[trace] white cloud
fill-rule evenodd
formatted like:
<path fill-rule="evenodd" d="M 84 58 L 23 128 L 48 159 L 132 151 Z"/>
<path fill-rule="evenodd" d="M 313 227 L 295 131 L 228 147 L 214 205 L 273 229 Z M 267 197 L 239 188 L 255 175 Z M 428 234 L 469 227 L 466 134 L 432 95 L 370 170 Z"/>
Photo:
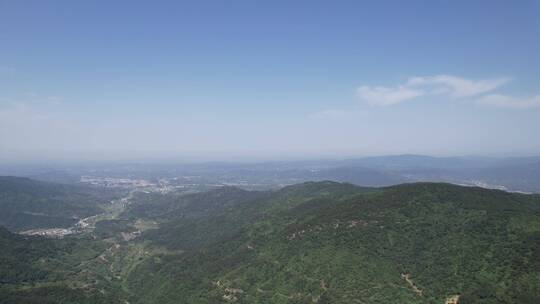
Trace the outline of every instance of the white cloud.
<path fill-rule="evenodd" d="M 405 86 L 393 87 L 395 88 L 378 86 L 376 87 L 362 86 L 357 89 L 358 96 L 362 99 L 373 105 L 379 105 L 384 106 L 391 105 L 395 104 L 418 97 L 426 93 L 420 90 L 414 89 Z"/>
<path fill-rule="evenodd" d="M 492 91 L 505 84 L 511 80 L 508 78 L 498 78 L 479 80 L 474 80 L 448 75 L 433 75 L 435 76 L 412 77 L 408 79 L 405 83 L 395 87 L 373 86 L 361 86 L 357 89 L 358 97 L 372 105 L 386 106 L 395 104 L 422 96 L 430 95 L 445 96 L 452 98 L 461 98 L 475 96 Z"/>
<path fill-rule="evenodd" d="M 509 82 L 510 78 L 499 78 L 480 80 L 472 80 L 449 75 L 434 75 L 436 76 L 418 77 L 413 77 L 408 80 L 407 86 L 412 87 L 420 87 L 432 94 L 447 94 L 456 98 L 473 96 L 495 90 L 497 88 Z"/>
<path fill-rule="evenodd" d="M 517 97 L 505 95 L 495 94 L 484 96 L 478 99 L 477 102 L 481 104 L 499 107 L 507 108 L 522 109 L 540 107 L 540 95 L 538 95 L 527 97 Z"/>

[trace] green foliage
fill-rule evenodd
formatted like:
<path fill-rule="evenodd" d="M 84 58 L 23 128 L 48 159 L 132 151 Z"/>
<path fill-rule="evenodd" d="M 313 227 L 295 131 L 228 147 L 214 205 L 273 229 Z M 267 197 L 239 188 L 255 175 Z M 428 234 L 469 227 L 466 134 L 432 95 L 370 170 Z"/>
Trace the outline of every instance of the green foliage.
<path fill-rule="evenodd" d="M 139 302 L 145 303 L 158 296 L 160 303 L 202 303 L 225 297 L 234 298 L 240 303 L 306 303 L 319 300 L 334 303 L 353 303 L 357 301 L 367 303 L 443 303 L 448 296 L 461 295 L 464 302 L 509 303 L 538 302 L 539 239 L 540 203 L 538 196 L 514 194 L 499 191 L 440 184 L 414 184 L 391 187 L 379 190 L 361 189 L 350 190 L 348 185 L 332 183 L 311 183 L 284 189 L 265 199 L 240 205 L 232 212 L 188 222 L 184 228 L 190 232 L 180 239 L 192 253 L 148 259 L 137 268 L 132 287 L 148 297 Z M 148 241 L 158 234 L 163 237 L 154 239 L 159 245 L 174 241 L 174 236 L 168 234 L 169 226 L 165 225 L 148 235 Z M 214 241 L 215 226 L 225 230 L 231 229 L 224 219 L 234 224 L 235 233 L 220 241 Z M 192 248 L 190 239 L 208 238 L 206 246 Z M 421 296 L 401 275 L 409 274 Z M 140 280 L 144 273 L 153 273 L 153 281 Z M 243 290 L 232 294 L 226 290 Z"/>
<path fill-rule="evenodd" d="M 0 225 L 14 231 L 27 230 L 37 228 L 68 227 L 77 222 L 77 218 L 82 218 L 94 215 L 103 211 L 100 205 L 108 202 L 118 195 L 114 191 L 110 190 L 79 186 L 56 184 L 31 180 L 27 178 L 13 177 L 0 177 Z"/>
<path fill-rule="evenodd" d="M 116 236 L 122 232 L 127 233 L 136 231 L 136 228 L 132 226 L 131 222 L 127 220 L 104 220 L 96 222 L 94 233 L 101 238 L 105 239 Z"/>
<path fill-rule="evenodd" d="M 493 190 L 429 183 L 407 184 L 384 188 L 362 188 L 342 183 L 322 182 L 295 185 L 277 191 L 251 192 L 228 187 L 199 194 L 140 194 L 120 219 L 99 221 L 93 234 L 56 240 L 22 237 L 0 229 L 0 246 L 5 249 L 0 256 L 7 267 L 1 267 L 0 303 L 32 302 L 39 298 L 45 303 L 111 303 L 128 301 L 134 303 L 444 303 L 447 297 L 459 295 L 459 303 L 540 303 L 540 197 Z M 122 241 L 118 234 L 134 231 L 140 219 L 159 223 L 159 228 L 145 231 L 135 240 Z"/>

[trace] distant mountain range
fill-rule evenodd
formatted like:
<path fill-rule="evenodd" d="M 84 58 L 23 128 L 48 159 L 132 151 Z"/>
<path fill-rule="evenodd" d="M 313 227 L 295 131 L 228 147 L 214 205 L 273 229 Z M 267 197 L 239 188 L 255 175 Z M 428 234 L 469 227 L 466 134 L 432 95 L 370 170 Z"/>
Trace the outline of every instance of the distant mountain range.
<path fill-rule="evenodd" d="M 335 172 L 329 176 L 333 179 L 367 185 L 388 185 L 406 182 L 417 181 L 448 182 L 460 184 L 481 186 L 491 188 L 499 188 L 512 191 L 540 192 L 540 157 L 506 158 L 466 157 L 457 157 L 439 158 L 427 156 L 409 155 L 401 155 L 399 156 L 385 156 L 343 161 L 337 168 L 323 170 L 321 174 L 326 176 L 329 170 Z M 356 181 L 355 177 L 364 174 L 368 169 L 375 170 L 385 178 L 379 177 L 380 183 L 370 184 L 368 180 Z M 350 174 L 351 170 L 360 172 Z M 335 174 L 336 170 L 340 174 Z"/>
<path fill-rule="evenodd" d="M 417 155 L 394 155 L 342 160 L 288 161 L 252 163 L 218 162 L 190 164 L 162 163 L 153 164 L 137 163 L 86 163 L 66 165 L 33 166 L 29 165 L 9 165 L 0 166 L 0 175 L 12 175 L 25 176 L 40 180 L 65 183 L 78 183 L 83 175 L 114 177 L 125 177 L 149 179 L 172 178 L 186 176 L 196 178 L 197 182 L 213 184 L 257 185 L 262 189 L 279 187 L 300 182 L 328 180 L 347 182 L 363 186 L 384 186 L 416 181 L 442 182 L 502 189 L 511 191 L 540 192 L 540 157 L 497 158 L 476 156 L 452 157 L 436 157 Z"/>

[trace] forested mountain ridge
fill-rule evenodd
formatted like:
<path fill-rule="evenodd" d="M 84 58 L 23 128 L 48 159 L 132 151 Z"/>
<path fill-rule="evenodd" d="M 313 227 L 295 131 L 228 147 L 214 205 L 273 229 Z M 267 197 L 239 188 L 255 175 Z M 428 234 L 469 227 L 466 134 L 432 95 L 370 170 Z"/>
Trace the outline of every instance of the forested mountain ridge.
<path fill-rule="evenodd" d="M 8 268 L 0 268 L 0 282 L 12 281 L 0 287 L 0 303 L 41 301 L 55 303 L 91 302 L 128 303 L 441 303 L 454 298 L 461 303 L 538 303 L 540 299 L 540 196 L 436 183 L 406 184 L 382 188 L 364 188 L 336 182 L 310 182 L 272 191 L 256 192 L 227 187 L 202 193 L 185 195 L 177 194 L 138 193 L 119 219 L 98 222 L 95 232 L 57 240 L 15 236 L 1 229 L 0 241 L 17 250 L 4 252 L 1 258 L 17 269 L 29 272 L 13 258 L 21 252 L 27 252 L 24 262 L 40 275 L 16 278 Z"/>
<path fill-rule="evenodd" d="M 243 303 L 355 303 L 444 303 L 445 299 L 459 295 L 462 303 L 536 303 L 538 299 L 540 236 L 539 197 L 507 193 L 500 191 L 462 187 L 445 184 L 428 184 L 421 183 L 395 186 L 372 191 L 332 196 L 332 192 L 306 200 L 300 199 L 286 208 L 268 214 L 245 226 L 234 236 L 207 248 L 203 251 L 168 259 L 167 264 L 149 260 L 140 266 L 138 271 L 154 273 L 155 277 L 174 277 L 174 288 L 167 281 L 137 282 L 137 288 L 145 291 L 149 298 L 157 297 L 163 302 L 170 301 L 181 294 L 193 296 L 192 301 L 204 295 L 205 299 L 217 301 L 224 297 Z M 204 288 L 199 292 L 191 292 L 194 277 L 199 286 Z M 318 183 L 295 186 L 301 189 L 318 185 Z M 208 227 L 204 222 L 193 224 Z M 160 239 L 159 244 L 167 244 L 166 240 Z M 152 293 L 159 287 L 161 294 Z M 160 229 L 148 233 L 160 234 Z M 205 230 L 206 235 L 212 235 L 211 230 Z"/>

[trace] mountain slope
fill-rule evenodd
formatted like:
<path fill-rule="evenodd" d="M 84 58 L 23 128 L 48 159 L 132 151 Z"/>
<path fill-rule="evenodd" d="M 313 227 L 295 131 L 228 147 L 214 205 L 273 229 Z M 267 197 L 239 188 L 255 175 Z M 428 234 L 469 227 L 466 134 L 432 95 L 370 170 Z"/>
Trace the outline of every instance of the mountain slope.
<path fill-rule="evenodd" d="M 100 205 L 107 202 L 115 196 L 113 192 L 103 189 L 95 189 L 86 187 L 65 185 L 37 181 L 26 178 L 8 177 L 0 177 L 0 226 L 4 226 L 11 230 L 16 231 L 37 228 L 67 227 L 77 222 L 78 218 L 87 217 L 102 212 Z"/>
<path fill-rule="evenodd" d="M 80 286 L 88 286 L 86 282 L 80 281 L 81 267 L 86 268 L 81 261 L 90 261 L 104 250 L 103 243 L 84 238 L 59 240 L 55 239 L 46 239 L 41 237 L 17 235 L 0 226 L 0 279 L 0 303 L 81 303 L 119 303 L 114 294 L 110 293 L 106 296 L 98 290 Z"/>
<path fill-rule="evenodd" d="M 537 303 L 539 299 L 540 265 L 540 199 L 536 196 L 512 194 L 499 191 L 462 187 L 445 184 L 411 184 L 386 188 L 373 192 L 358 191 L 357 195 L 323 195 L 278 209 L 245 226 L 233 236 L 199 251 L 147 260 L 138 267 L 129 281 L 131 287 L 141 292 L 140 304 L 155 299 L 161 303 L 175 302 L 197 303 L 226 301 L 242 303 L 391 303 L 443 303 L 446 298 L 459 295 L 462 303 Z M 152 273 L 154 278 L 150 281 L 139 280 L 146 273 Z"/>
<path fill-rule="evenodd" d="M 462 303 L 538 303 L 540 299 L 540 196 L 433 183 L 406 184 L 383 188 L 365 188 L 334 182 L 311 182 L 287 187 L 277 191 L 251 192 L 229 187 L 193 195 L 157 194 L 137 196 L 121 219 L 104 222 L 103 231 L 57 240 L 16 236 L 0 229 L 0 244 L 16 249 L 3 252 L 0 258 L 26 273 L 36 273 L 35 277 L 17 277 L 7 268 L 0 268 L 0 278 L 11 282 L 0 287 L 0 303 L 19 303 L 31 299 L 54 303 L 89 302 L 128 303 L 443 303 L 452 297 Z M 128 237 L 133 229 L 140 229 L 138 237 Z M 151 221 L 153 229 L 143 226 Z"/>

